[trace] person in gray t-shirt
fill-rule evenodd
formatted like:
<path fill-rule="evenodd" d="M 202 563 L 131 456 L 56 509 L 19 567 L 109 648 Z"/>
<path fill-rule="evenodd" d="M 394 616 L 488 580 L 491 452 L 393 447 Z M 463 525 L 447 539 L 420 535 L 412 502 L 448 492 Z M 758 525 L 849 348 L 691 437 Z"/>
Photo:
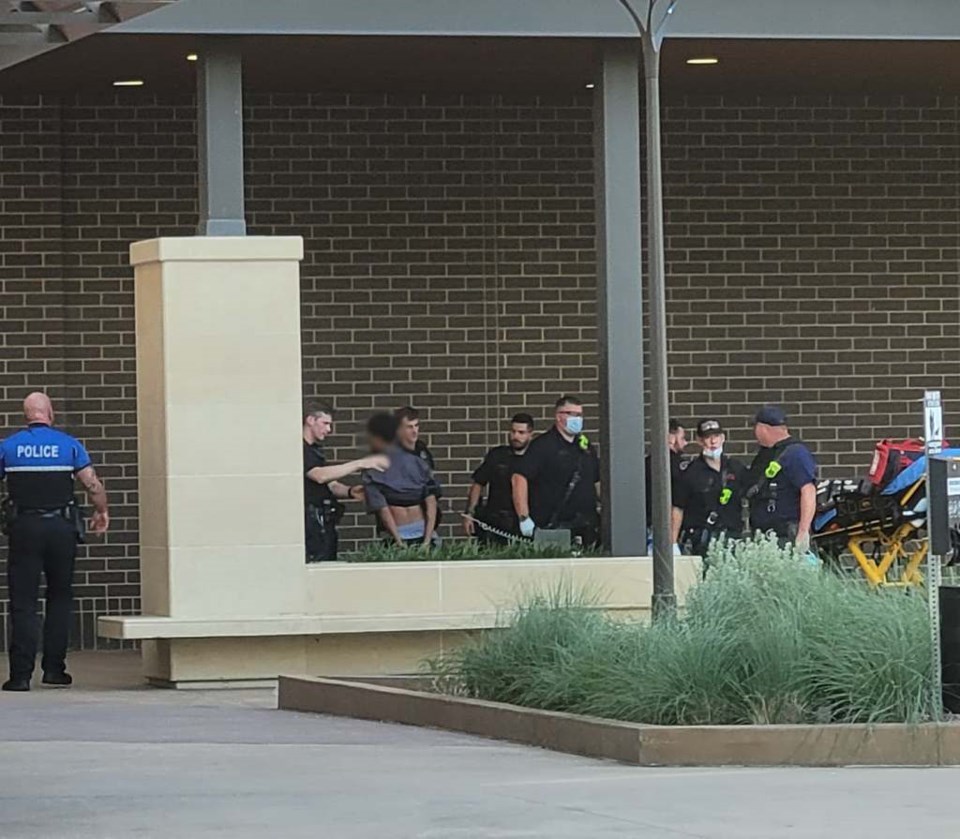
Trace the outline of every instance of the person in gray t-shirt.
<path fill-rule="evenodd" d="M 438 487 L 427 461 L 396 444 L 397 419 L 386 413 L 373 415 L 367 423 L 367 432 L 371 448 L 374 452 L 386 454 L 391 464 L 383 471 L 366 470 L 361 474 L 368 511 L 375 513 L 381 526 L 397 545 L 431 545 L 438 541 L 435 535 Z"/>

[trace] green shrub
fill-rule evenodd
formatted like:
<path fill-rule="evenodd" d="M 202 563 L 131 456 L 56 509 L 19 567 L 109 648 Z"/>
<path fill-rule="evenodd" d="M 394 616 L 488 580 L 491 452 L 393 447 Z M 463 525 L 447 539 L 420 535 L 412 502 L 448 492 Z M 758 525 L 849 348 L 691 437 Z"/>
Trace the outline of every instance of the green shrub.
<path fill-rule="evenodd" d="M 532 541 L 519 541 L 506 545 L 485 546 L 472 539 L 452 539 L 443 541 L 441 546 L 428 549 L 418 545 L 402 547 L 392 544 L 378 542 L 367 545 L 359 551 L 342 556 L 342 561 L 358 563 L 387 562 L 461 561 L 505 559 L 523 559 L 558 558 L 558 551 L 556 547 L 535 545 Z"/>
<path fill-rule="evenodd" d="M 691 590 L 682 616 L 654 623 L 617 621 L 573 596 L 529 599 L 507 627 L 491 633 L 433 666 L 442 683 L 466 695 L 527 706 L 657 724 L 713 724 L 916 721 L 923 718 L 929 694 L 929 635 L 924 598 L 914 591 L 875 589 L 819 570 L 802 557 L 768 539 L 714 546 L 706 579 Z"/>

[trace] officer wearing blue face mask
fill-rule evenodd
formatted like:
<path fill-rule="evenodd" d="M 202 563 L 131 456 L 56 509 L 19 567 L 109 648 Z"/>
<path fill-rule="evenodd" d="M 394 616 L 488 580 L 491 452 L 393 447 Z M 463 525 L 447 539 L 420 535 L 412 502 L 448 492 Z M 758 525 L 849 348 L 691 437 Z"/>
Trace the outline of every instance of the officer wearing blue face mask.
<path fill-rule="evenodd" d="M 573 540 L 579 538 L 585 546 L 597 545 L 599 540 L 599 525 L 597 485 L 600 479 L 600 466 L 597 452 L 583 433 L 583 403 L 574 396 L 564 395 L 555 404 L 555 422 L 552 428 L 534 440 L 512 477 L 513 500 L 523 536 L 532 536 L 537 528 L 570 530 Z"/>

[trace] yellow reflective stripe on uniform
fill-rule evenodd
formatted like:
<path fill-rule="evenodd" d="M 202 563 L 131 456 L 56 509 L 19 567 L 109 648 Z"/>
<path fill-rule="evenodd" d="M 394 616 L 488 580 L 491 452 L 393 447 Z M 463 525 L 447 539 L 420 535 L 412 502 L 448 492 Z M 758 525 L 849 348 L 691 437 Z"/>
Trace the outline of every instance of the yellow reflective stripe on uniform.
<path fill-rule="evenodd" d="M 727 505 L 731 499 L 733 495 L 732 489 L 728 488 L 724 488 L 720 494 L 719 501 L 720 505 Z"/>
<path fill-rule="evenodd" d="M 765 469 L 764 475 L 768 480 L 776 477 L 780 472 L 782 468 L 781 464 L 776 461 L 771 461 Z"/>

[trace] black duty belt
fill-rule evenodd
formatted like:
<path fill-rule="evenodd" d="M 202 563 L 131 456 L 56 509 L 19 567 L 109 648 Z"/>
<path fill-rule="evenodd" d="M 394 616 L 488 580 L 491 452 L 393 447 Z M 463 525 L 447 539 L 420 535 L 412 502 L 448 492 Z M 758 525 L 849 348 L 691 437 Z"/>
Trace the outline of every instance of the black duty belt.
<path fill-rule="evenodd" d="M 51 509 L 47 508 L 18 508 L 18 515 L 25 516 L 31 516 L 45 518 L 50 518 L 65 517 L 68 513 L 70 509 L 70 505 L 63 505 L 65 506 Z"/>

